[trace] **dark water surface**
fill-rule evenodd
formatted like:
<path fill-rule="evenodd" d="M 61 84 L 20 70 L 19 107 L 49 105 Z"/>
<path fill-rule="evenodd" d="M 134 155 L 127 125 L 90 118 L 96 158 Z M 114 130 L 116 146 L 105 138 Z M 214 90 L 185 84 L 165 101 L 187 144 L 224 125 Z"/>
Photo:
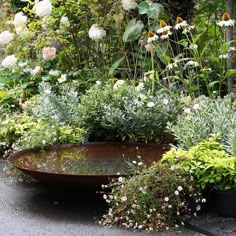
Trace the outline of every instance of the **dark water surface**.
<path fill-rule="evenodd" d="M 98 143 L 92 145 L 56 146 L 59 148 L 52 148 L 48 150 L 31 150 L 17 154 L 17 157 L 14 158 L 14 165 L 19 168 L 25 169 L 29 169 L 33 171 L 61 174 L 78 175 L 117 175 L 117 173 L 124 174 L 128 174 L 130 165 L 133 162 L 138 165 L 142 162 L 149 164 L 160 159 L 161 155 L 164 151 L 160 146 L 152 145 L 145 145 L 125 144 L 115 143 L 111 144 L 107 143 L 103 144 Z"/>
<path fill-rule="evenodd" d="M 16 166 L 23 168 L 29 168 L 36 171 L 45 172 L 66 174 L 81 175 L 116 175 L 118 172 L 122 174 L 127 174 L 129 165 L 128 163 L 130 159 L 122 156 L 119 158 L 112 158 L 107 157 L 101 158 L 96 158 L 88 154 L 87 148 L 75 147 L 70 147 L 72 148 L 63 149 L 58 152 L 54 151 L 40 151 L 36 153 L 29 153 L 24 155 L 15 161 Z M 133 159 L 137 159 L 134 155 Z"/>

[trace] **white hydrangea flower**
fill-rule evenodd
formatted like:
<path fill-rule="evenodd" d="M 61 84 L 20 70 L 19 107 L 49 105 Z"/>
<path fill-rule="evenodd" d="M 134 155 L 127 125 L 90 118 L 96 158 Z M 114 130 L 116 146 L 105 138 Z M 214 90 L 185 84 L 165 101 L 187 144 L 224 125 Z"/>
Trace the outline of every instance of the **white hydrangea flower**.
<path fill-rule="evenodd" d="M 15 66 L 16 66 L 17 60 L 14 54 L 8 56 L 2 61 L 1 65 L 5 68 L 11 68 Z"/>
<path fill-rule="evenodd" d="M 93 40 L 97 41 L 101 39 L 106 36 L 106 32 L 103 28 L 99 27 L 95 24 L 93 24 L 89 30 L 89 37 Z"/>
<path fill-rule="evenodd" d="M 14 34 L 9 32 L 8 30 L 1 32 L 0 35 L 0 45 L 4 46 L 9 44 L 13 39 L 14 38 Z"/>
<path fill-rule="evenodd" d="M 122 0 L 122 3 L 124 10 L 129 11 L 136 8 L 137 6 L 137 4 L 135 0 Z"/>
<path fill-rule="evenodd" d="M 13 23 L 16 28 L 23 25 L 27 24 L 27 16 L 24 15 L 23 12 L 18 12 L 20 13 L 15 14 Z"/>
<path fill-rule="evenodd" d="M 50 1 L 51 0 L 41 0 L 43 1 L 36 2 L 33 9 L 36 11 L 36 16 L 42 17 L 46 17 L 51 15 L 52 9 L 52 5 Z"/>

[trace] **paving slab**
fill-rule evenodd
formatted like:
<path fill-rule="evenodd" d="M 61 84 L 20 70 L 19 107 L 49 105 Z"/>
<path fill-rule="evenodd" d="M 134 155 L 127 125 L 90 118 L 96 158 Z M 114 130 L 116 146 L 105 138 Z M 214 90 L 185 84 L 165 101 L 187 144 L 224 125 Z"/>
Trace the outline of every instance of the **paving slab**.
<path fill-rule="evenodd" d="M 207 232 L 215 233 L 215 235 L 236 235 L 233 230 L 236 225 L 236 219 L 222 219 L 218 217 L 209 215 L 201 216 L 191 223 L 190 228 L 182 227 L 177 230 L 164 232 L 156 232 L 152 233 L 127 230 L 115 227 L 107 227 L 99 225 L 95 222 L 103 215 L 107 208 L 104 201 L 100 197 L 93 194 L 88 194 L 77 189 L 70 190 L 66 189 L 58 189 L 36 183 L 31 184 L 14 182 L 9 178 L 2 174 L 3 163 L 0 163 L 0 236 L 55 236 L 96 236 L 120 236 L 125 235 L 130 236 L 134 235 L 141 236 L 155 235 L 162 236 L 182 235 L 187 236 L 198 236 L 207 235 Z M 191 228 L 192 224 L 195 227 Z"/>

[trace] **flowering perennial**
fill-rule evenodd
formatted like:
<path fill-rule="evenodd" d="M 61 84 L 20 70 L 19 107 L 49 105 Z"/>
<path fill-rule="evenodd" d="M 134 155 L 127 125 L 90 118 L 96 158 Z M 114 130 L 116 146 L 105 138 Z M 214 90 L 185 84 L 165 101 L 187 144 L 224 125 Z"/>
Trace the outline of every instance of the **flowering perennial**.
<path fill-rule="evenodd" d="M 9 32 L 9 31 L 6 30 L 6 31 L 1 32 L 0 35 L 0 45 L 3 46 L 7 45 L 13 40 L 14 36 L 14 34 Z"/>
<path fill-rule="evenodd" d="M 106 32 L 103 28 L 99 27 L 95 24 L 94 25 L 93 24 L 89 30 L 89 37 L 93 40 L 97 41 L 102 39 L 102 38 L 106 36 Z"/>
<path fill-rule="evenodd" d="M 16 66 L 17 60 L 14 54 L 8 56 L 2 61 L 1 65 L 5 68 L 11 68 Z"/>
<path fill-rule="evenodd" d="M 51 0 L 45 0 L 37 2 L 36 3 L 34 6 L 34 9 L 36 13 L 36 16 L 42 17 L 46 17 L 51 15 L 52 9 L 52 5 L 50 1 Z"/>

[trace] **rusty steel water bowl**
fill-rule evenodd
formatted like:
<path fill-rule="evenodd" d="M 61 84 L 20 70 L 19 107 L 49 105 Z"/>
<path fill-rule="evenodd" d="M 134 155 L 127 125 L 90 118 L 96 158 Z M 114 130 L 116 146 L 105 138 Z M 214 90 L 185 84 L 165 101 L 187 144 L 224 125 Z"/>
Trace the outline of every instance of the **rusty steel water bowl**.
<path fill-rule="evenodd" d="M 100 189 L 102 184 L 107 184 L 111 178 L 116 178 L 120 176 L 126 176 L 128 173 L 127 161 L 131 162 L 136 161 L 137 163 L 141 160 L 145 162 L 148 165 L 161 159 L 162 154 L 166 152 L 169 148 L 169 145 L 153 144 L 127 143 L 103 142 L 96 142 L 94 143 L 90 143 L 71 145 L 57 145 L 51 146 L 43 150 L 29 149 L 16 152 L 8 157 L 8 162 L 12 165 L 40 182 L 56 186 L 67 187 L 78 187 L 88 189 Z"/>

